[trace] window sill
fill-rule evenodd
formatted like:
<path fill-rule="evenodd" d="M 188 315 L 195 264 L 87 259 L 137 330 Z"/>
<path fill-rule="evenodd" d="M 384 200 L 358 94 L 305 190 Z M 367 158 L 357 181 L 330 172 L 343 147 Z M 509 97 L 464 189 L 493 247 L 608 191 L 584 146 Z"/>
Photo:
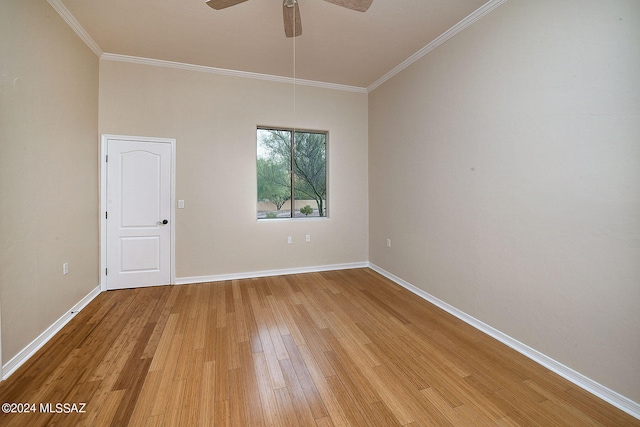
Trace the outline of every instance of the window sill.
<path fill-rule="evenodd" d="M 306 221 L 327 221 L 331 218 L 324 216 L 326 217 L 308 217 L 280 218 L 256 218 L 256 221 L 259 223 L 278 222 L 299 221 L 305 222 Z"/>

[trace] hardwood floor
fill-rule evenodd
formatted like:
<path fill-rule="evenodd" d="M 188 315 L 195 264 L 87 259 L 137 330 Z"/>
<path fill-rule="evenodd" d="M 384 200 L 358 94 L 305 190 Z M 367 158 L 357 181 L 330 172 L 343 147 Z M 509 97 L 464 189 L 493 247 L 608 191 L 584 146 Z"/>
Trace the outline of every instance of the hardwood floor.
<path fill-rule="evenodd" d="M 484 425 L 639 426 L 640 422 L 368 269 L 360 269 L 200 284 L 103 292 L 21 368 L 0 385 L 0 401 L 35 404 L 35 413 L 0 414 L 1 426 L 127 426 L 226 426 L 467 426 Z M 49 413 L 74 409 L 71 404 L 85 404 L 84 412 Z"/>

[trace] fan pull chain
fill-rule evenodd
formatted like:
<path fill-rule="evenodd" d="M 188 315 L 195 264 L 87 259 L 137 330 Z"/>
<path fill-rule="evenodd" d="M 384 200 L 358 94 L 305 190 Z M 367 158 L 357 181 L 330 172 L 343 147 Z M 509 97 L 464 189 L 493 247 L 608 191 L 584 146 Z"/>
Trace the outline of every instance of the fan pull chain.
<path fill-rule="evenodd" d="M 293 119 L 293 124 L 294 136 L 295 132 L 297 123 L 296 98 L 296 38 L 295 34 L 296 22 L 296 13 L 293 13 L 293 27 L 294 31 L 293 44 L 293 114 L 294 112 Z M 298 2 L 294 0 L 294 8 L 299 7 L 296 3 Z"/>
<path fill-rule="evenodd" d="M 296 104 L 296 38 L 295 34 L 296 22 L 296 18 L 295 7 L 299 7 L 294 0 L 293 27 L 294 31 L 293 42 L 293 103 L 293 132 L 291 136 L 291 144 L 292 148 L 291 153 L 291 178 L 292 192 L 291 209 L 292 215 L 295 211 L 295 190 L 293 186 L 294 174 L 295 169 L 294 164 L 295 160 L 296 140 L 297 113 Z"/>
<path fill-rule="evenodd" d="M 296 38 L 294 34 L 293 41 L 293 131 L 295 136 L 297 120 L 296 119 Z M 296 22 L 296 12 L 293 15 L 293 24 L 294 32 L 295 34 Z M 293 7 L 295 8 L 298 7 L 297 2 L 298 1 L 294 1 Z"/>

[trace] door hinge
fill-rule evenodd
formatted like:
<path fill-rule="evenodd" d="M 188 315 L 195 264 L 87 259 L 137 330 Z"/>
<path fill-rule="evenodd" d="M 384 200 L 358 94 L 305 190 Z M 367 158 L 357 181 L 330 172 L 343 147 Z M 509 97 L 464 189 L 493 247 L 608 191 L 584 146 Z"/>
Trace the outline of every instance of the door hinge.
<path fill-rule="evenodd" d="M 108 212 L 105 212 L 105 219 L 108 219 Z"/>
<path fill-rule="evenodd" d="M 105 268 L 105 275 L 108 275 L 108 270 L 109 269 Z"/>
<path fill-rule="evenodd" d="M 108 162 L 108 155 L 106 155 L 105 158 L 105 162 Z"/>

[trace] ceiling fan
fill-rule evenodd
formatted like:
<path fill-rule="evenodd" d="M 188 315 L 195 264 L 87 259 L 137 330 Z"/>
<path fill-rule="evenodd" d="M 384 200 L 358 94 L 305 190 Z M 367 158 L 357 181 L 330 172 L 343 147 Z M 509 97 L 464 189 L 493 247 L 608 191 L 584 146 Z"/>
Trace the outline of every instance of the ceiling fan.
<path fill-rule="evenodd" d="M 283 0 L 283 12 L 284 28 L 286 37 L 296 37 L 302 34 L 301 21 L 298 0 Z M 324 0 L 330 3 L 353 10 L 361 12 L 366 12 L 374 0 Z M 218 11 L 244 2 L 248 0 L 209 0 L 206 4 Z"/>

